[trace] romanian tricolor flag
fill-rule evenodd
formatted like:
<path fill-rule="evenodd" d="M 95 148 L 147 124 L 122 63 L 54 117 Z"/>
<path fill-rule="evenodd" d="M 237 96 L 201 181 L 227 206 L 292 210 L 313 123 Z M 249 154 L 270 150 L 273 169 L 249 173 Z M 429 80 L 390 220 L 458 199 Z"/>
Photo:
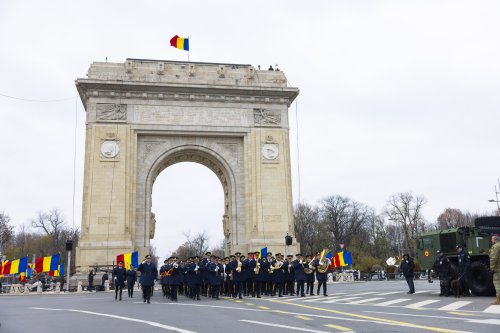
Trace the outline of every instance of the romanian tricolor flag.
<path fill-rule="evenodd" d="M 138 251 L 137 251 L 129 253 L 121 254 L 116 257 L 116 264 L 118 267 L 118 263 L 121 261 L 125 264 L 124 265 L 123 267 L 127 269 L 131 267 L 130 266 L 131 264 L 134 268 L 138 268 L 139 263 L 138 262 Z"/>
<path fill-rule="evenodd" d="M 25 273 L 27 269 L 28 263 L 28 258 L 26 255 L 26 257 L 19 259 L 13 260 L 11 261 L 10 272 L 9 274 L 14 274 Z"/>
<path fill-rule="evenodd" d="M 64 276 L 64 264 L 60 264 L 57 270 L 54 270 L 49 272 L 49 276 L 56 276 L 54 277 L 60 276 Z"/>
<path fill-rule="evenodd" d="M 170 45 L 178 49 L 189 51 L 189 38 L 182 38 L 177 35 L 175 35 L 170 41 Z"/>
<path fill-rule="evenodd" d="M 44 257 L 36 258 L 35 261 L 35 269 L 37 273 L 54 271 L 58 269 L 59 264 L 60 254 L 53 254 L 55 255 Z"/>

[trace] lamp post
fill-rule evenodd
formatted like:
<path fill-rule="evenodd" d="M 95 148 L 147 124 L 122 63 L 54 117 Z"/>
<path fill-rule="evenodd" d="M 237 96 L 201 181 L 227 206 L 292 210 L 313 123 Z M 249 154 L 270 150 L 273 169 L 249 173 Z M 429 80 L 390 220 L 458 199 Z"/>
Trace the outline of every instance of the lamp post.
<path fill-rule="evenodd" d="M 496 202 L 498 211 L 498 213 L 496 214 L 500 215 L 500 200 L 499 202 L 498 197 L 499 191 L 497 189 L 496 184 L 495 186 L 495 190 L 496 200 L 492 199 L 488 200 L 488 202 Z M 500 185 L 500 179 L 499 181 L 499 187 Z"/>

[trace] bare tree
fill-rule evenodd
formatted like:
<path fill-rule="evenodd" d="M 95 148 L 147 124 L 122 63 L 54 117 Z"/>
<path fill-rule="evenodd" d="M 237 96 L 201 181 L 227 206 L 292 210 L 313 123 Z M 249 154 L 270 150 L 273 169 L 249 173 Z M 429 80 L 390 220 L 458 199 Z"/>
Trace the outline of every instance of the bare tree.
<path fill-rule="evenodd" d="M 196 255 L 202 257 L 204 253 L 208 251 L 209 245 L 208 240 L 210 239 L 204 230 L 203 232 L 199 233 L 195 236 L 191 238 L 190 232 L 184 233 L 184 235 L 186 238 L 186 242 L 180 246 L 174 251 L 172 255 L 175 255 L 182 259 L 192 256 Z"/>
<path fill-rule="evenodd" d="M 403 193 L 398 193 L 391 196 L 387 203 L 385 212 L 390 219 L 398 223 L 402 227 L 405 240 L 406 248 L 413 257 L 416 253 L 415 239 L 420 231 L 418 226 L 424 223 L 424 218 L 422 214 L 422 209 L 426 202 L 425 198 L 421 196 L 415 196 L 409 192 L 405 192 Z"/>
<path fill-rule="evenodd" d="M 328 247 L 330 242 L 330 238 L 325 227 L 321 222 L 320 215 L 318 207 L 305 204 L 299 204 L 295 207 L 294 220 L 295 235 L 301 246 L 301 252 L 304 253 L 311 254 L 322 249 L 324 247 Z"/>
<path fill-rule="evenodd" d="M 14 237 L 14 227 L 10 224 L 11 218 L 6 214 L 4 212 L 0 212 L 0 255 L 4 255 L 6 246 L 11 242 Z"/>
<path fill-rule="evenodd" d="M 443 213 L 440 214 L 437 219 L 437 222 L 440 228 L 443 229 L 462 227 L 466 225 L 466 218 L 464 214 L 458 209 L 450 208 L 446 208 Z"/>
<path fill-rule="evenodd" d="M 352 241 L 368 224 L 369 217 L 372 211 L 367 206 L 363 204 L 342 196 L 337 195 L 326 197 L 320 201 L 320 211 L 322 222 L 330 233 L 332 242 L 328 245 L 332 248 L 334 244 L 344 243 L 348 247 Z"/>
<path fill-rule="evenodd" d="M 33 227 L 43 230 L 44 233 L 52 238 L 55 247 L 59 247 L 61 233 L 65 227 L 65 222 L 62 213 L 59 209 L 55 208 L 46 213 L 40 212 L 38 214 L 31 222 Z"/>

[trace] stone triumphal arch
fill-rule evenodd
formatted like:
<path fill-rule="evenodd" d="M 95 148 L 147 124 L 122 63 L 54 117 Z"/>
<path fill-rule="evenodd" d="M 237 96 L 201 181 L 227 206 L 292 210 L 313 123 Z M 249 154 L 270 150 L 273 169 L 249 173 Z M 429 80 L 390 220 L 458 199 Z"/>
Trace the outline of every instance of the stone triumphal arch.
<path fill-rule="evenodd" d="M 96 264 L 110 264 L 117 254 L 138 250 L 141 257 L 148 253 L 150 242 L 154 235 L 155 218 L 151 208 L 151 194 L 154 181 L 161 171 L 173 164 L 187 161 L 199 163 L 211 169 L 219 179 L 224 189 L 224 214 L 221 218 L 227 252 L 245 252 L 267 246 L 270 251 L 285 252 L 284 239 L 285 233 L 293 234 L 288 108 L 298 94 L 298 88 L 288 87 L 285 75 L 280 71 L 261 71 L 247 65 L 204 63 L 127 59 L 125 63 L 96 62 L 91 65 L 86 78 L 76 79 L 76 85 L 86 111 L 86 144 L 81 236 L 77 249 L 77 265 L 83 269 Z M 292 252 L 297 248 L 295 244 L 286 250 Z"/>

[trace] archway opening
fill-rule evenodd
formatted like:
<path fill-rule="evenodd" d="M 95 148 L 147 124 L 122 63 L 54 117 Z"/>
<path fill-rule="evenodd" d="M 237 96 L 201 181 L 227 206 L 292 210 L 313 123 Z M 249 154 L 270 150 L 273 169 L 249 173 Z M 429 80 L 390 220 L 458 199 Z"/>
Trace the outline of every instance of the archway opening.
<path fill-rule="evenodd" d="M 155 214 L 156 223 L 154 237 L 151 241 L 151 245 L 161 261 L 174 252 L 187 241 L 187 236 L 194 238 L 203 232 L 208 238 L 208 249 L 220 248 L 224 241 L 223 227 L 224 203 L 224 192 L 221 182 L 214 172 L 207 167 L 198 163 L 190 162 L 179 162 L 168 167 L 160 173 L 153 184 L 151 212 Z"/>

